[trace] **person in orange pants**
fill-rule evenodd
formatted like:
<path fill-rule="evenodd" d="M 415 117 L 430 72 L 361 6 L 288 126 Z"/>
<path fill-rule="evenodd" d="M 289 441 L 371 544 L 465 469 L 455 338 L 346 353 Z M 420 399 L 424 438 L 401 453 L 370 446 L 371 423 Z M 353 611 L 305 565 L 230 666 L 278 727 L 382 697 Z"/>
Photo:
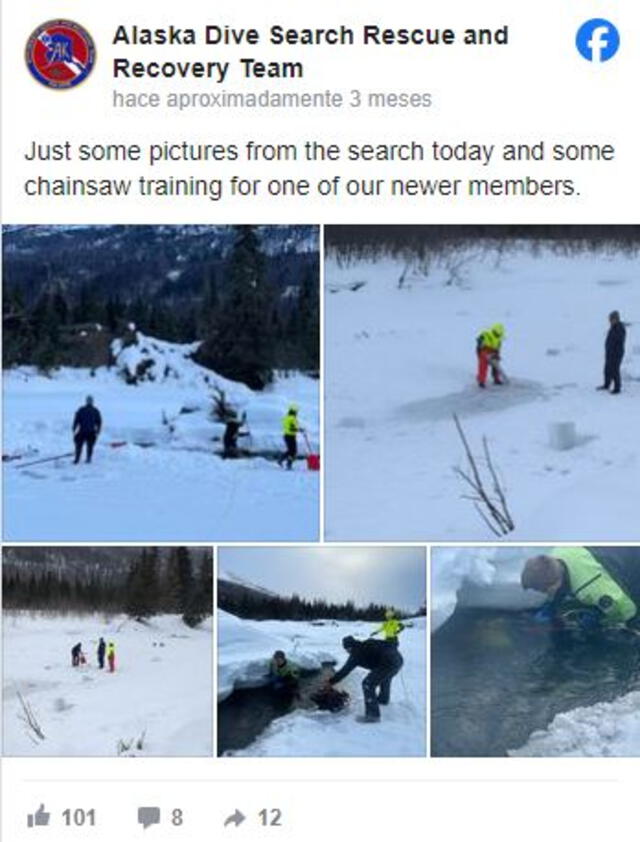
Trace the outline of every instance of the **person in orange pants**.
<path fill-rule="evenodd" d="M 493 381 L 496 385 L 502 385 L 503 382 L 500 377 L 498 367 L 494 364 L 499 361 L 501 345 L 505 335 L 505 330 L 503 324 L 497 323 L 490 328 L 481 332 L 476 339 L 476 347 L 478 363 L 477 376 L 477 383 L 480 388 L 485 388 L 489 368 L 491 368 Z"/>
<path fill-rule="evenodd" d="M 107 649 L 107 659 L 109 670 L 112 674 L 115 670 L 115 646 L 113 642 L 109 642 Z"/>

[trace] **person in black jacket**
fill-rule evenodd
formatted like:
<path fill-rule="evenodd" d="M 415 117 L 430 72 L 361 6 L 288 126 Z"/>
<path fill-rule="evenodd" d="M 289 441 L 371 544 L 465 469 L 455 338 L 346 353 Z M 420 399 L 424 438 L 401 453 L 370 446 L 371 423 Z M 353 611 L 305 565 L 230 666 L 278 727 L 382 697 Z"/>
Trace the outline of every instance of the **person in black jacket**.
<path fill-rule="evenodd" d="M 596 388 L 600 390 L 609 390 L 613 383 L 611 394 L 618 394 L 621 390 L 621 383 L 620 366 L 624 356 L 626 332 L 624 324 L 621 320 L 619 312 L 615 310 L 609 314 L 610 327 L 606 337 L 605 349 L 604 384 Z"/>
<path fill-rule="evenodd" d="M 82 656 L 82 643 L 77 643 L 71 650 L 72 666 L 76 667 L 80 665 Z"/>
<path fill-rule="evenodd" d="M 370 670 L 362 683 L 365 706 L 365 716 L 358 719 L 362 722 L 378 722 L 380 718 L 380 706 L 389 704 L 392 679 L 399 672 L 403 665 L 403 659 L 396 646 L 388 642 L 369 639 L 364 641 L 360 641 L 351 636 L 343 638 L 342 644 L 349 656 L 343 667 L 329 679 L 330 686 L 339 683 L 357 667 Z"/>
<path fill-rule="evenodd" d="M 100 637 L 99 643 L 97 649 L 97 656 L 99 669 L 104 669 L 106 647 L 106 643 L 103 637 Z"/>
<path fill-rule="evenodd" d="M 80 460 L 83 446 L 86 444 L 86 462 L 91 463 L 94 446 L 101 429 L 102 424 L 102 420 L 100 412 L 94 405 L 93 397 L 90 395 L 86 397 L 85 405 L 76 410 L 72 426 L 75 448 L 75 455 L 74 464 L 78 464 Z"/>
<path fill-rule="evenodd" d="M 223 458 L 237 458 L 240 454 L 238 447 L 238 438 L 241 436 L 247 436 L 249 432 L 242 432 L 241 429 L 246 423 L 246 412 L 239 418 L 235 411 L 231 410 L 227 415 L 225 421 L 225 430 L 223 438 Z"/>

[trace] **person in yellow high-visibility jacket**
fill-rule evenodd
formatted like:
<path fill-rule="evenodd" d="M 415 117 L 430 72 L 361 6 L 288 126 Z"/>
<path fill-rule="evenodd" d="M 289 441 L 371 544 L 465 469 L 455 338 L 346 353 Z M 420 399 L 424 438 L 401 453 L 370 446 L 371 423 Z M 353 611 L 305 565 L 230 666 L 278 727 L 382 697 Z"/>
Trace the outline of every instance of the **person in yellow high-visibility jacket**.
<path fill-rule="evenodd" d="M 399 646 L 399 634 L 405 629 L 405 625 L 397 619 L 393 610 L 390 609 L 385 612 L 385 620 L 380 627 L 369 636 L 373 637 L 379 634 L 383 635 L 385 641 L 393 644 Z"/>
<path fill-rule="evenodd" d="M 626 627 L 637 628 L 639 623 L 640 589 L 640 553 L 637 548 L 592 548 L 575 546 L 571 547 L 554 547 L 545 555 L 539 555 L 527 560 L 522 571 L 521 582 L 523 588 L 536 590 L 547 595 L 549 600 L 538 613 L 560 625 L 577 625 L 585 631 L 594 631 L 605 628 Z"/>
<path fill-rule="evenodd" d="M 283 436 L 286 449 L 284 453 L 279 457 L 278 462 L 281 466 L 284 462 L 289 471 L 292 467 L 294 462 L 297 457 L 297 433 L 304 432 L 304 428 L 299 424 L 298 413 L 298 407 L 292 403 L 282 421 Z"/>
<path fill-rule="evenodd" d="M 503 382 L 500 376 L 498 364 L 500 359 L 500 353 L 502 342 L 505 336 L 505 327 L 500 323 L 496 323 L 490 328 L 482 331 L 476 338 L 476 348 L 478 363 L 477 378 L 478 386 L 485 389 L 488 370 L 491 368 L 493 380 L 496 385 L 502 385 Z"/>

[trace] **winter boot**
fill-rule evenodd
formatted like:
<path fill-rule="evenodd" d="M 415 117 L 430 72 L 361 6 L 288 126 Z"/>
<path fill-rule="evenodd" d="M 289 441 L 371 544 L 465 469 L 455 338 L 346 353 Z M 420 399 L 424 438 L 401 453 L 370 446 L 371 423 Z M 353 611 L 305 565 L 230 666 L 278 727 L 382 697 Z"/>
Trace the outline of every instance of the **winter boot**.
<path fill-rule="evenodd" d="M 369 715 L 360 715 L 356 717 L 356 722 L 361 724 L 380 723 L 380 717 L 376 717 Z"/>

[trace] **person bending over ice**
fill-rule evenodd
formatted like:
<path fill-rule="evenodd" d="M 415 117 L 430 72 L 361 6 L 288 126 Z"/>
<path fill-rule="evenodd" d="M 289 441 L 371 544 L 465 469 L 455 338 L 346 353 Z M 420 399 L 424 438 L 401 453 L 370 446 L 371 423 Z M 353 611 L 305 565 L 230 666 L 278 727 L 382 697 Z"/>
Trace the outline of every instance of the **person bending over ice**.
<path fill-rule="evenodd" d="M 533 589 L 549 597 L 538 613 L 538 619 L 552 621 L 557 628 L 577 627 L 583 631 L 596 633 L 604 629 L 628 628 L 634 631 L 640 630 L 640 549 L 633 547 L 592 548 L 578 547 L 555 547 L 546 555 L 539 555 L 527 560 L 521 573 L 521 584 L 524 589 Z"/>
<path fill-rule="evenodd" d="M 502 343 L 505 337 L 504 325 L 497 323 L 488 329 L 482 331 L 476 338 L 476 350 L 478 363 L 477 374 L 477 383 L 480 388 L 485 388 L 489 368 L 491 368 L 493 382 L 497 385 L 502 385 L 503 381 L 500 371 L 500 352 Z"/>
<path fill-rule="evenodd" d="M 84 656 L 82 652 L 82 645 L 79 641 L 74 647 L 73 646 L 71 651 L 72 667 L 76 667 L 84 662 Z"/>
<path fill-rule="evenodd" d="M 357 718 L 359 722 L 371 723 L 380 721 L 380 705 L 389 705 L 392 680 L 402 667 L 404 661 L 396 645 L 385 641 L 370 640 L 360 641 L 351 636 L 346 636 L 341 643 L 349 656 L 343 667 L 329 679 L 328 684 L 334 685 L 342 681 L 358 666 L 369 671 L 362 683 L 365 708 L 365 715 Z"/>

